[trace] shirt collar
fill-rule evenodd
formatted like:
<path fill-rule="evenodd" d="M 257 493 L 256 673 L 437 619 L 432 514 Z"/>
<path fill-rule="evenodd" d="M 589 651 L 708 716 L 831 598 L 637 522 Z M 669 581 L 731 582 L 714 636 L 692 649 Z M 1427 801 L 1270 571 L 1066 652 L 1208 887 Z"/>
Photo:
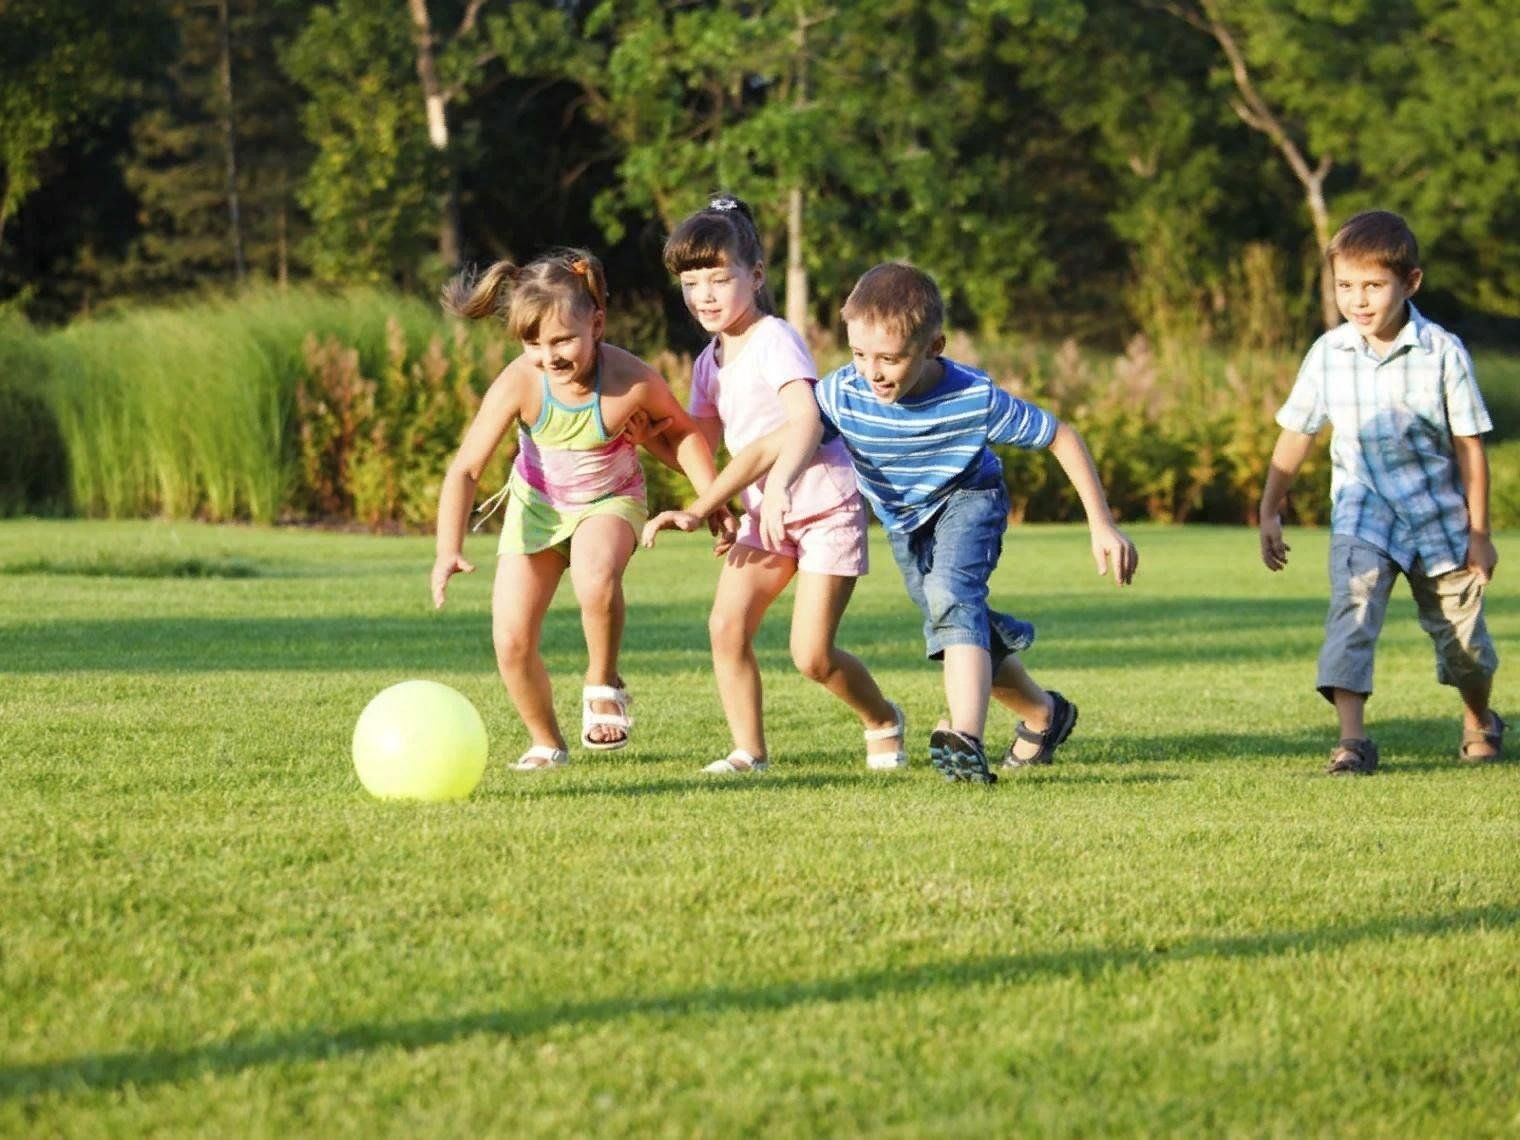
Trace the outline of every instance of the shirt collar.
<path fill-rule="evenodd" d="M 1429 322 L 1419 311 L 1412 301 L 1408 301 L 1409 317 L 1392 344 L 1385 358 L 1392 356 L 1402 348 L 1406 347 L 1432 351 L 1428 330 Z M 1363 347 L 1365 340 L 1348 320 L 1330 332 L 1332 347 L 1347 350 L 1357 350 Z"/>

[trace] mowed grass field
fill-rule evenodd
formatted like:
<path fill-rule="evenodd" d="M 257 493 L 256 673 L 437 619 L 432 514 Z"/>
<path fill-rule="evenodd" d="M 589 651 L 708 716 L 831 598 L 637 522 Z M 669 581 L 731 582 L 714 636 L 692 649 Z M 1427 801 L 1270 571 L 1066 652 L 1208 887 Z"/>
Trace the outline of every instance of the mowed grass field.
<path fill-rule="evenodd" d="M 429 540 L 146 523 L 7 522 L 0 537 L 0 1135 L 440 1135 L 1516 1135 L 1520 1110 L 1520 763 L 1459 766 L 1456 696 L 1440 687 L 1405 589 L 1391 610 L 1371 713 L 1386 769 L 1367 780 L 1323 777 L 1334 721 L 1311 686 L 1326 588 L 1324 532 L 1296 532 L 1290 570 L 1272 577 L 1258 563 L 1254 530 L 1135 528 L 1142 571 L 1126 592 L 1095 576 L 1081 528 L 1014 528 L 996 582 L 998 598 L 1041 630 L 1029 667 L 1080 704 L 1079 728 L 1052 768 L 1014 774 L 992 788 L 944 784 L 924 757 L 941 690 L 881 536 L 841 633 L 909 712 L 913 769 L 868 773 L 854 718 L 788 667 L 785 600 L 760 637 L 774 767 L 756 780 L 712 779 L 697 770 L 728 748 L 706 657 L 705 613 L 717 569 L 698 537 L 668 536 L 633 562 L 624 672 L 638 702 L 633 746 L 538 775 L 505 770 L 527 743 L 494 674 L 489 638 L 490 537 L 470 540 L 482 573 L 456 580 L 442 614 L 426 603 Z M 474 700 L 492 735 L 491 767 L 468 802 L 424 806 L 377 803 L 359 788 L 348 753 L 353 720 L 374 692 L 410 676 L 443 680 Z M 545 628 L 562 717 L 574 719 L 584 652 L 567 582 Z M 1503 657 L 1520 652 L 1520 542 L 1505 534 L 1488 613 Z M 996 712 L 988 742 L 1001 751 L 1012 722 Z M 1520 715 L 1506 670 L 1496 704 Z"/>

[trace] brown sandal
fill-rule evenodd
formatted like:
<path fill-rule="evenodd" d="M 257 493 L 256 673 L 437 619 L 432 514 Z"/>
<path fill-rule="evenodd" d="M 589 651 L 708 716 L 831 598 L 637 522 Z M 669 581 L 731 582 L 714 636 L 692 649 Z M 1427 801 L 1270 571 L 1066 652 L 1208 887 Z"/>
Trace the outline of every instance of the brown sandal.
<path fill-rule="evenodd" d="M 1508 724 L 1495 712 L 1489 709 L 1489 714 L 1492 719 L 1492 727 L 1488 729 L 1471 729 L 1462 731 L 1459 748 L 1459 759 L 1471 763 L 1481 763 L 1497 761 L 1502 758 L 1503 736 Z M 1471 750 L 1481 744 L 1493 749 L 1490 754 L 1474 754 Z"/>
<path fill-rule="evenodd" d="M 1378 746 L 1372 740 L 1363 738 L 1342 738 L 1332 751 L 1327 773 L 1334 775 L 1356 774 L 1369 775 L 1377 770 L 1379 762 Z"/>

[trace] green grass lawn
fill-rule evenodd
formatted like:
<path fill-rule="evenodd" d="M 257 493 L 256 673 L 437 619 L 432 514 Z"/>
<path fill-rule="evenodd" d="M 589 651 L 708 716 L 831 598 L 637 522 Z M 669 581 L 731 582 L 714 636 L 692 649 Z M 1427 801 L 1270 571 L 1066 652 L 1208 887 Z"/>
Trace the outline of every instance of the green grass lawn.
<path fill-rule="evenodd" d="M 1459 766 L 1456 696 L 1440 688 L 1405 590 L 1383 639 L 1372 719 L 1386 769 L 1370 780 L 1322 777 L 1334 721 L 1311 687 L 1325 592 L 1325 534 L 1298 532 L 1289 571 L 1268 575 L 1250 529 L 1135 529 L 1143 557 L 1137 587 L 1123 593 L 1095 575 L 1080 529 L 1015 528 L 996 583 L 999 598 L 1040 625 L 1030 668 L 1081 705 L 1080 725 L 1054 766 L 983 787 L 944 784 L 923 758 L 942 694 L 881 537 L 841 633 L 909 712 L 913 769 L 870 774 L 854 718 L 788 668 L 784 612 L 761 633 L 774 767 L 761 779 L 716 781 L 697 770 L 728 748 L 706 656 L 704 617 L 716 570 L 699 539 L 674 536 L 634 560 L 624 672 L 638 702 L 634 744 L 545 774 L 507 772 L 526 741 L 492 671 L 486 573 L 455 581 L 443 614 L 426 604 L 430 541 L 183 524 L 0 523 L 0 1134 L 455 1135 L 1515 1135 L 1520 1123 L 1520 764 Z M 426 807 L 379 803 L 360 789 L 347 750 L 356 714 L 384 686 L 417 675 L 455 685 L 481 709 L 492 737 L 491 767 L 470 801 Z M 583 650 L 568 585 L 545 626 L 562 717 L 575 717 Z M 1520 572 L 1504 565 L 1490 595 L 1489 618 L 1502 654 L 1520 642 Z M 1001 750 L 1012 724 L 997 712 L 988 739 Z M 1520 713 L 1501 676 L 1499 708 Z M 490 538 L 468 548 L 488 568 Z"/>

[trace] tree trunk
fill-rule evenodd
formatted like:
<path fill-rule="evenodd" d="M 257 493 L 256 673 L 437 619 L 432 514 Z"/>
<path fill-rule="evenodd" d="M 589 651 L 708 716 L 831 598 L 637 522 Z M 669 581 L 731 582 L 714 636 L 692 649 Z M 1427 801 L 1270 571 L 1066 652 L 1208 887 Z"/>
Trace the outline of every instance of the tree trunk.
<path fill-rule="evenodd" d="M 219 0 L 218 9 L 220 40 L 220 78 L 223 98 L 222 123 L 224 141 L 226 194 L 229 214 L 230 232 L 236 281 L 241 285 L 247 276 L 237 180 L 236 138 L 232 75 L 229 0 Z"/>
<path fill-rule="evenodd" d="M 449 269 L 457 268 L 460 262 L 460 244 L 455 177 L 448 154 L 449 136 L 446 111 L 447 99 L 438 78 L 434 52 L 434 40 L 426 0 L 408 0 L 416 55 L 416 69 L 423 90 L 429 142 L 442 161 L 446 188 L 441 195 L 438 240 L 439 255 Z"/>
<path fill-rule="evenodd" d="M 788 256 L 787 260 L 785 314 L 786 320 L 806 337 L 810 320 L 808 290 L 808 277 L 803 257 L 803 241 L 804 191 L 798 186 L 791 189 L 788 196 Z"/>
<path fill-rule="evenodd" d="M 800 182 L 789 189 L 788 198 L 786 296 L 786 320 L 805 337 L 808 333 L 809 317 L 808 277 L 804 257 L 804 193 Z M 805 106 L 807 82 L 806 34 L 808 27 L 802 5 L 797 10 L 795 77 L 793 105 L 799 109 Z"/>

